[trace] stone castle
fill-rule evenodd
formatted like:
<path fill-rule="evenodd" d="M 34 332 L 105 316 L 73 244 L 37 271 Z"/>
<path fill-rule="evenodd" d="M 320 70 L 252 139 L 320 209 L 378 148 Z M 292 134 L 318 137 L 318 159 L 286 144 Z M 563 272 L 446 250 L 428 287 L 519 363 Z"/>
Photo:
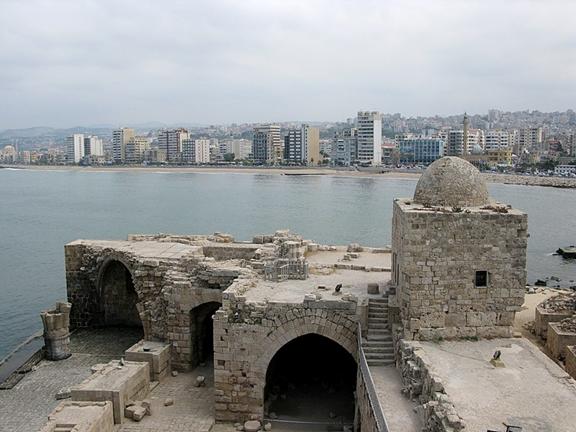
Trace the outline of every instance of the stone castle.
<path fill-rule="evenodd" d="M 454 405 L 446 398 L 439 378 L 426 368 L 417 348 L 428 341 L 474 341 L 492 338 L 511 338 L 515 314 L 523 304 L 526 279 L 527 215 L 490 199 L 485 183 L 476 169 L 462 158 L 446 157 L 431 164 L 419 181 L 413 198 L 394 201 L 391 248 L 368 248 L 353 244 L 343 247 L 318 244 L 286 231 L 254 237 L 251 242 L 237 242 L 229 234 L 183 236 L 169 235 L 130 235 L 126 241 L 77 240 L 65 246 L 66 272 L 70 329 L 119 326 L 141 328 L 143 341 L 126 351 L 126 363 L 146 364 L 146 381 L 162 381 L 172 370 L 187 371 L 206 364 L 214 371 L 214 417 L 217 422 L 262 422 L 286 419 L 325 421 L 337 418 L 344 430 L 387 431 L 390 420 L 376 382 L 378 367 L 395 364 L 403 375 L 405 392 L 421 401 L 422 431 L 464 431 L 465 425 Z M 315 418 L 325 399 L 340 407 L 338 413 L 326 412 L 326 419 Z M 78 401 L 90 401 L 90 380 L 76 391 Z M 125 400 L 144 398 L 141 387 Z M 305 407 L 294 411 L 290 398 Z M 114 414 L 115 423 L 122 422 L 123 414 Z M 113 409 L 121 412 L 126 407 L 116 404 Z"/>

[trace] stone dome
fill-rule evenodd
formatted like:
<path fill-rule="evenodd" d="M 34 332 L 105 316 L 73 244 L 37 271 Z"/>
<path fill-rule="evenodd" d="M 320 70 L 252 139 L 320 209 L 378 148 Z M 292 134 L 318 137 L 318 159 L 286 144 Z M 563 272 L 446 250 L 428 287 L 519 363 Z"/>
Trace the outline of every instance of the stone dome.
<path fill-rule="evenodd" d="M 465 207 L 471 207 L 489 204 L 489 196 L 486 184 L 479 171 L 467 161 L 458 157 L 444 157 L 432 163 L 425 171 L 418 181 L 413 199 L 415 203 L 434 206 Z"/>

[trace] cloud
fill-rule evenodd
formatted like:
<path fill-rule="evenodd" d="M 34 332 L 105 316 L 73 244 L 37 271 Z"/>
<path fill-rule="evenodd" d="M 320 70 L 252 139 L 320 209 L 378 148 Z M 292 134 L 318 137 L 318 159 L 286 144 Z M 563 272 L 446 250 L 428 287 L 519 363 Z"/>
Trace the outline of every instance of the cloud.
<path fill-rule="evenodd" d="M 331 0 L 244 1 L 68 0 L 0 0 L 0 128 L 40 125 L 66 126 L 101 123 L 124 124 L 147 121 L 211 123 L 292 120 L 337 120 L 352 116 L 359 109 L 378 109 L 385 112 L 401 112 L 409 115 L 463 112 L 484 112 L 489 108 L 558 110 L 570 108 L 576 94 L 576 55 L 576 29 L 571 21 L 576 12 L 575 1 L 418 0 Z"/>

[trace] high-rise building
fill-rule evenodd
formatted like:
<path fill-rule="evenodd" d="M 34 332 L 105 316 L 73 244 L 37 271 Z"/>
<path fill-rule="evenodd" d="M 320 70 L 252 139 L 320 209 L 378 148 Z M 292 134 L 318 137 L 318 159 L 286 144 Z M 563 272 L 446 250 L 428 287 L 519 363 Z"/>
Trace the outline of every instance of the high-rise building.
<path fill-rule="evenodd" d="M 102 140 L 96 136 L 89 136 L 84 138 L 84 155 L 86 156 L 90 155 L 91 156 L 104 156 L 104 148 Z"/>
<path fill-rule="evenodd" d="M 68 163 L 79 163 L 81 159 L 85 156 L 84 149 L 85 151 L 84 142 L 84 134 L 74 134 L 67 137 L 66 140 L 66 159 Z"/>
<path fill-rule="evenodd" d="M 256 127 L 254 130 L 252 150 L 252 156 L 254 161 L 268 164 L 278 162 L 282 159 L 283 153 L 282 139 L 281 138 L 279 125 L 267 125 Z"/>
<path fill-rule="evenodd" d="M 429 164 L 438 159 L 444 156 L 444 141 L 438 138 L 416 137 L 414 138 L 408 138 L 399 140 L 398 144 L 399 154 L 400 163 L 408 163 Z"/>
<path fill-rule="evenodd" d="M 357 158 L 360 163 L 369 164 L 374 166 L 381 165 L 382 153 L 382 115 L 378 112 L 359 111 L 357 118 Z"/>
<path fill-rule="evenodd" d="M 128 128 L 121 128 L 113 131 L 112 146 L 112 152 L 113 162 L 119 164 L 126 162 L 126 146 L 129 141 L 135 134 L 134 129 Z"/>
<path fill-rule="evenodd" d="M 515 131 L 497 130 L 489 130 L 485 132 L 485 144 L 484 146 L 485 150 L 495 150 L 503 148 L 507 148 L 512 147 L 515 141 Z"/>
<path fill-rule="evenodd" d="M 252 142 L 247 139 L 229 139 L 225 140 L 219 140 L 219 148 L 220 154 L 223 160 L 226 154 L 234 154 L 234 159 L 239 160 L 248 159 L 252 151 Z"/>
<path fill-rule="evenodd" d="M 184 140 L 189 138 L 189 134 L 187 130 L 182 128 L 177 129 L 161 131 L 158 137 L 158 147 L 166 152 L 167 162 L 180 162 L 182 158 L 182 144 Z"/>
<path fill-rule="evenodd" d="M 126 164 L 139 164 L 143 162 L 145 157 L 146 151 L 149 150 L 150 146 L 149 140 L 143 136 L 132 136 L 126 145 Z"/>
<path fill-rule="evenodd" d="M 182 149 L 182 158 L 183 162 L 188 163 L 208 163 L 212 160 L 210 159 L 211 139 L 193 139 L 189 138 L 183 140 Z"/>
<path fill-rule="evenodd" d="M 299 129 L 290 129 L 284 137 L 284 159 L 290 162 L 311 165 L 317 164 L 320 158 L 319 139 L 319 129 L 305 124 Z"/>
<path fill-rule="evenodd" d="M 349 166 L 357 161 L 357 132 L 356 128 L 349 128 L 335 134 L 331 148 L 331 163 L 334 165 L 345 166 Z"/>
<path fill-rule="evenodd" d="M 446 148 L 445 154 L 453 156 L 460 156 L 469 154 L 474 150 L 479 148 L 482 150 L 484 147 L 484 135 L 482 130 L 478 129 L 468 129 L 465 140 L 464 130 L 449 130 L 446 134 Z"/>
<path fill-rule="evenodd" d="M 536 151 L 543 150 L 544 139 L 543 135 L 543 131 L 542 127 L 535 127 L 529 128 L 520 129 L 517 134 L 516 138 L 516 142 L 514 146 L 514 152 L 519 155 L 525 151 Z"/>

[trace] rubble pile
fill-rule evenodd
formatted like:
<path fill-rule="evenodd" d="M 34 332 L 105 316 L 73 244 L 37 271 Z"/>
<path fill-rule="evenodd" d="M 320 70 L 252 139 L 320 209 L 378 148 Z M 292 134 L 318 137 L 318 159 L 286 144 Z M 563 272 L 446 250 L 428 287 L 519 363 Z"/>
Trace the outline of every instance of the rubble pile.
<path fill-rule="evenodd" d="M 556 296 L 550 298 L 540 303 L 540 307 L 544 310 L 548 312 L 572 311 L 576 311 L 576 293 L 569 293 L 567 294 L 560 294 Z"/>
<path fill-rule="evenodd" d="M 576 318 L 574 315 L 573 317 L 567 318 L 559 322 L 558 327 L 561 331 L 572 333 L 576 333 Z"/>

